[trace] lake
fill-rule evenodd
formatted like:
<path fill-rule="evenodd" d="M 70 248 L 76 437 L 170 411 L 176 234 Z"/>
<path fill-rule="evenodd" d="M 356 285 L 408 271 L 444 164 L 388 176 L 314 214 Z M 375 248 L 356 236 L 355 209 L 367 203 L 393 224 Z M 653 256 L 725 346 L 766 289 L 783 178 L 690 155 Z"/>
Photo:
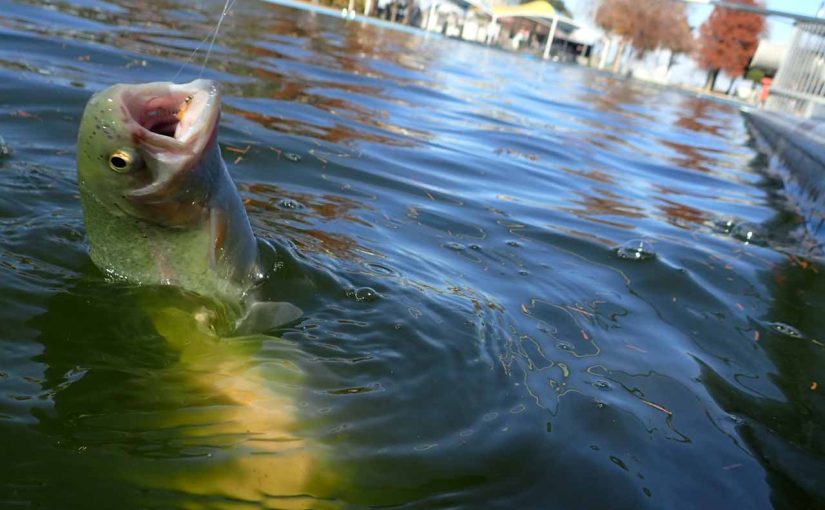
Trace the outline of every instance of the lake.
<path fill-rule="evenodd" d="M 139 302 L 190 304 L 196 297 L 108 281 L 89 259 L 76 180 L 75 151 L 78 122 L 90 94 L 116 82 L 188 81 L 200 76 L 204 50 L 186 62 L 218 20 L 222 1 L 0 1 L 0 133 L 10 154 L 0 151 L 0 504 L 5 508 L 502 508 L 825 508 L 825 263 L 766 157 L 758 152 L 737 107 L 603 73 L 434 36 L 423 36 L 254 1 L 238 2 L 227 17 L 202 76 L 222 82 L 224 97 L 219 142 L 259 238 L 268 270 L 262 293 L 301 306 L 303 318 L 266 336 L 214 341 L 214 349 L 191 364 L 153 325 Z M 224 383 L 267 393 L 270 404 L 254 408 L 226 397 Z"/>

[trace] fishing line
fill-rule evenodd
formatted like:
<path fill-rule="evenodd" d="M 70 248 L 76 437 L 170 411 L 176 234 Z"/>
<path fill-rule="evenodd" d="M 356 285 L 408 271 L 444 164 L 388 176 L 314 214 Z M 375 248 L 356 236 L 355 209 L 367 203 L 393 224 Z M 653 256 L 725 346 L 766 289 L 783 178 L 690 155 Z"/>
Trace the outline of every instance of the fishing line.
<path fill-rule="evenodd" d="M 226 0 L 223 11 L 215 29 L 207 52 L 199 74 L 199 78 L 201 77 L 205 68 L 207 62 L 209 58 L 222 23 L 226 15 L 229 10 L 234 4 L 235 0 Z"/>
<path fill-rule="evenodd" d="M 226 0 L 221 16 L 216 25 L 198 44 L 197 46 L 190 54 L 172 78 L 172 82 L 178 77 L 185 67 L 193 61 L 195 56 L 201 49 L 206 42 L 211 38 L 212 40 L 198 77 L 201 77 L 219 31 L 222 22 L 226 15 L 233 7 L 236 0 Z"/>

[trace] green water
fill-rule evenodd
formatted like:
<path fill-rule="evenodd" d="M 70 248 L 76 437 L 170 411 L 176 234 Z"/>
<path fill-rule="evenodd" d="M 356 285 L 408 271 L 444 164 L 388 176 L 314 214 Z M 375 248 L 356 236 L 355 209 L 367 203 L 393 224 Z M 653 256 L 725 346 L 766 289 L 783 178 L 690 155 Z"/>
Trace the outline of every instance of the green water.
<path fill-rule="evenodd" d="M 76 128 L 87 97 L 109 83 L 171 80 L 217 19 L 223 2 L 0 2 L 0 134 L 13 153 L 0 161 L 0 508 L 53 508 L 810 508 L 825 507 L 825 315 L 825 264 L 764 156 L 757 153 L 736 108 L 673 91 L 437 37 L 427 38 L 262 3 L 237 2 L 203 76 L 223 82 L 224 103 L 219 142 L 262 244 L 269 271 L 261 292 L 269 299 L 290 301 L 305 310 L 303 319 L 268 336 L 214 339 L 187 322 L 205 303 L 172 289 L 133 288 L 105 280 L 88 258 L 74 169 Z M 174 79 L 188 82 L 201 70 L 195 61 Z M 252 406 L 238 394 L 259 396 Z"/>

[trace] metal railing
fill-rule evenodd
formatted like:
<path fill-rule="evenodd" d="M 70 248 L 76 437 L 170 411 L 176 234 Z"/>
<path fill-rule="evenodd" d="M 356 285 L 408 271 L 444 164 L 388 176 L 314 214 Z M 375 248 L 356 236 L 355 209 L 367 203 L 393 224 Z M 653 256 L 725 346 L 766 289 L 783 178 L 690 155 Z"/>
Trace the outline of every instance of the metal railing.
<path fill-rule="evenodd" d="M 766 109 L 807 117 L 818 116 L 825 112 L 825 19 L 814 21 L 800 21 L 796 23 L 794 36 L 790 47 L 776 75 L 770 90 L 770 94 L 765 105 Z"/>

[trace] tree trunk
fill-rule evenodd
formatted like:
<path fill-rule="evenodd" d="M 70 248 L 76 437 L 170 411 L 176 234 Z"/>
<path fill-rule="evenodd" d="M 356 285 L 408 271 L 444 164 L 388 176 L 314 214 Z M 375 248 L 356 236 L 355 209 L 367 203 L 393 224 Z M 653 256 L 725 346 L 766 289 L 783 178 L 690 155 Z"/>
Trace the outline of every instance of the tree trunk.
<path fill-rule="evenodd" d="M 674 64 L 675 64 L 676 58 L 678 54 L 674 52 L 671 50 L 667 66 L 667 72 L 670 72 Z"/>
<path fill-rule="evenodd" d="M 399 5 L 397 1 L 393 1 L 390 7 L 390 21 L 392 22 L 396 22 L 399 8 Z"/>
<path fill-rule="evenodd" d="M 618 47 L 612 65 L 612 72 L 618 73 L 619 69 L 621 65 L 623 54 L 624 54 L 627 42 L 625 39 L 620 39 Z"/>
<path fill-rule="evenodd" d="M 733 91 L 733 87 L 736 81 L 736 77 L 732 77 L 734 78 L 731 78 L 728 88 L 726 92 L 726 95 L 731 95 L 732 91 Z"/>
<path fill-rule="evenodd" d="M 716 82 L 720 70 L 718 69 L 708 70 L 708 73 L 704 89 L 708 91 L 712 91 L 715 87 Z"/>

